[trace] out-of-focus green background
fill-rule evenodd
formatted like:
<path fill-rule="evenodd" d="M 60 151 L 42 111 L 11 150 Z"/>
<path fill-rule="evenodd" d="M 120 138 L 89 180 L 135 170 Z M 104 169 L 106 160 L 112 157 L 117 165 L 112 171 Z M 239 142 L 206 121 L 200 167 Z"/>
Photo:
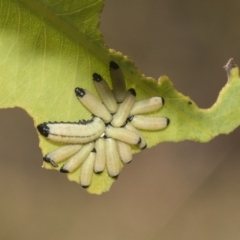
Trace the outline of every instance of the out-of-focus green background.
<path fill-rule="evenodd" d="M 90 195 L 77 184 L 69 182 L 64 175 L 54 171 L 41 170 L 42 157 L 38 144 L 37 134 L 32 121 L 21 109 L 0 110 L 0 154 L 1 158 L 0 189 L 0 239 L 37 240 L 47 239 L 122 240 L 203 240 L 235 240 L 240 238 L 240 129 L 228 136 L 221 136 L 206 144 L 190 142 L 174 143 L 164 143 L 134 156 L 133 162 L 124 168 L 118 180 L 113 186 L 111 191 L 100 196 Z M 221 88 L 228 80 L 222 67 L 230 57 L 234 57 L 235 61 L 240 64 L 240 1 L 235 0 L 223 1 L 198 1 L 158 0 L 138 1 L 107 0 L 101 18 L 101 28 L 107 45 L 131 57 L 145 75 L 157 78 L 165 74 L 169 76 L 178 90 L 193 99 L 200 107 L 207 108 L 213 104 Z"/>

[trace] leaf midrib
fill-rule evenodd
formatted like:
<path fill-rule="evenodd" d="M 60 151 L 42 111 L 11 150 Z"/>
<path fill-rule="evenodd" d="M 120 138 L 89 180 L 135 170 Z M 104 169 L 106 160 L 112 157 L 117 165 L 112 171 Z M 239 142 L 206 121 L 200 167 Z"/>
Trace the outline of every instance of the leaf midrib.
<path fill-rule="evenodd" d="M 75 28 L 68 23 L 63 19 L 56 14 L 51 10 L 45 6 L 46 5 L 41 4 L 35 0 L 18 0 L 21 2 L 28 8 L 30 9 L 44 20 L 48 22 L 53 26 L 75 41 L 79 43 L 86 48 L 96 54 L 102 59 L 108 61 L 108 59 L 107 48 L 103 46 L 100 47 L 95 44 L 88 39 L 80 32 Z"/>

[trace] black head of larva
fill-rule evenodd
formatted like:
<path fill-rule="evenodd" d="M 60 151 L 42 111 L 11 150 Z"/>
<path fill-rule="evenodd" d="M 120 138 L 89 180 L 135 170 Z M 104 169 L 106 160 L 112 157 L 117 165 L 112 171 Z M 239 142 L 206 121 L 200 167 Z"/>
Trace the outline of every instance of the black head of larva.
<path fill-rule="evenodd" d="M 92 73 L 94 74 L 91 76 L 93 76 L 93 80 L 97 82 L 101 82 L 102 80 L 102 76 L 96 73 Z"/>
<path fill-rule="evenodd" d="M 106 127 L 110 125 L 110 127 L 111 125 L 112 127 L 111 122 L 107 123 L 105 123 L 105 125 Z"/>
<path fill-rule="evenodd" d="M 134 115 L 129 117 L 128 116 L 127 121 L 130 122 L 133 120 L 134 116 Z"/>
<path fill-rule="evenodd" d="M 136 96 L 136 91 L 132 88 L 128 90 L 133 96 Z"/>
<path fill-rule="evenodd" d="M 51 165 L 56 168 L 59 166 L 51 159 L 50 162 Z"/>
<path fill-rule="evenodd" d="M 165 103 L 164 97 L 163 99 L 161 96 L 162 101 L 162 105 L 166 104 Z"/>
<path fill-rule="evenodd" d="M 147 144 L 146 144 L 140 149 L 143 150 L 147 148 Z"/>
<path fill-rule="evenodd" d="M 80 98 L 84 97 L 84 96 L 86 93 L 84 89 L 82 88 L 77 88 L 79 87 L 75 88 L 75 93 L 77 97 L 82 97 Z"/>
<path fill-rule="evenodd" d="M 110 63 L 110 68 L 115 70 L 119 69 L 119 66 L 116 62 L 112 61 Z"/>
<path fill-rule="evenodd" d="M 170 119 L 168 118 L 166 118 L 167 123 L 166 127 L 167 126 L 170 124 Z"/>
<path fill-rule="evenodd" d="M 69 173 L 69 171 L 63 168 L 65 167 L 63 166 L 60 168 L 60 172 L 63 173 Z"/>
<path fill-rule="evenodd" d="M 117 180 L 119 176 L 119 173 L 118 175 L 113 176 L 109 176 L 112 177 L 112 178 Z"/>
<path fill-rule="evenodd" d="M 95 171 L 94 169 L 94 173 L 96 174 L 100 174 L 104 171 Z"/>
<path fill-rule="evenodd" d="M 97 153 L 96 148 L 93 148 L 91 152 L 92 152 L 96 153 L 96 151 Z"/>
<path fill-rule="evenodd" d="M 120 126 L 122 128 L 126 126 L 128 122 L 128 118 L 123 124 L 124 125 Z"/>
<path fill-rule="evenodd" d="M 43 159 L 45 162 L 50 163 L 53 167 L 57 168 L 55 167 L 59 167 L 58 166 L 52 159 L 47 156 L 44 156 Z"/>
<path fill-rule="evenodd" d="M 45 136 L 43 137 L 48 137 L 49 133 L 49 127 L 48 129 L 47 123 L 41 123 L 43 124 L 39 124 L 37 127 L 37 128 L 41 135 Z"/>
<path fill-rule="evenodd" d="M 45 162 L 50 163 L 50 158 L 49 158 L 46 156 L 44 156 L 43 159 Z"/>

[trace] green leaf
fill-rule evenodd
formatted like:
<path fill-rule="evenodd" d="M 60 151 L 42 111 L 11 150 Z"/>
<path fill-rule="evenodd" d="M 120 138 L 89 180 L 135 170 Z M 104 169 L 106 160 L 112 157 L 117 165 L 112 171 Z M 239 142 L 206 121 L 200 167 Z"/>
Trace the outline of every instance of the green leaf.
<path fill-rule="evenodd" d="M 0 108 L 17 107 L 23 108 L 34 119 L 35 127 L 39 124 L 46 121 L 79 121 L 79 119 L 90 119 L 91 115 L 79 102 L 75 96 L 74 91 L 76 87 L 86 88 L 97 97 L 97 93 L 92 82 L 92 75 L 95 71 L 100 74 L 111 84 L 109 72 L 109 62 L 113 60 L 119 63 L 123 71 L 128 88 L 135 88 L 137 93 L 137 99 L 144 99 L 153 96 L 162 96 L 165 100 L 165 105 L 161 110 L 151 115 L 164 116 L 169 118 L 171 122 L 167 129 L 160 131 L 141 131 L 147 141 L 149 148 L 163 141 L 177 141 L 189 140 L 206 142 L 220 134 L 227 134 L 235 129 L 240 123 L 240 113 L 238 109 L 240 98 L 240 89 L 238 69 L 231 60 L 227 66 L 227 70 L 229 77 L 228 82 L 221 92 L 215 104 L 210 109 L 199 109 L 195 103 L 187 97 L 176 91 L 169 79 L 165 76 L 156 81 L 141 74 L 131 61 L 120 53 L 107 49 L 98 28 L 99 22 L 99 15 L 103 7 L 103 0 L 62 0 L 0 0 L 0 84 L 1 88 L 0 103 Z M 115 180 L 109 177 L 105 170 L 101 175 L 94 174 L 93 181 L 87 191 L 98 194 L 107 191 Z M 60 144 L 51 142 L 39 135 L 41 148 L 44 155 L 58 148 Z M 79 182 L 80 168 L 73 173 L 68 175 L 69 179 Z M 53 169 L 48 163 L 43 163 L 44 168 Z M 137 148 L 133 148 L 133 152 L 137 152 Z"/>

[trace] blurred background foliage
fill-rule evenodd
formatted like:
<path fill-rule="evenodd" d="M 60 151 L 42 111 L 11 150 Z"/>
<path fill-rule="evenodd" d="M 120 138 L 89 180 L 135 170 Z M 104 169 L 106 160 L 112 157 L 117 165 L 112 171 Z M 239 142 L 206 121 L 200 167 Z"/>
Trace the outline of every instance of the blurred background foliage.
<path fill-rule="evenodd" d="M 25 112 L 19 109 L 0 110 L 0 143 L 1 163 L 0 186 L 1 191 L 0 200 L 0 239 L 33 239 L 37 240 L 48 239 L 63 240 L 67 239 L 130 240 L 170 240 L 175 239 L 182 240 L 203 239 L 234 240 L 239 238 L 240 204 L 240 150 L 239 145 L 240 133 L 239 129 L 228 136 L 223 135 L 206 144 L 190 142 L 174 143 L 164 143 L 135 155 L 132 163 L 124 168 L 118 180 L 112 187 L 111 191 L 100 196 L 90 195 L 78 185 L 67 181 L 66 177 L 54 171 L 41 170 L 42 156 L 38 144 L 37 134 L 32 121 Z M 168 75 L 178 91 L 190 96 L 201 108 L 208 108 L 214 103 L 220 90 L 227 80 L 226 74 L 222 67 L 231 56 L 240 65 L 240 34 L 238 25 L 240 21 L 240 2 L 235 0 L 225 1 L 188 1 L 166 0 L 131 1 L 107 0 L 101 18 L 101 30 L 107 45 L 131 57 L 144 75 L 157 78 L 162 75 Z"/>

